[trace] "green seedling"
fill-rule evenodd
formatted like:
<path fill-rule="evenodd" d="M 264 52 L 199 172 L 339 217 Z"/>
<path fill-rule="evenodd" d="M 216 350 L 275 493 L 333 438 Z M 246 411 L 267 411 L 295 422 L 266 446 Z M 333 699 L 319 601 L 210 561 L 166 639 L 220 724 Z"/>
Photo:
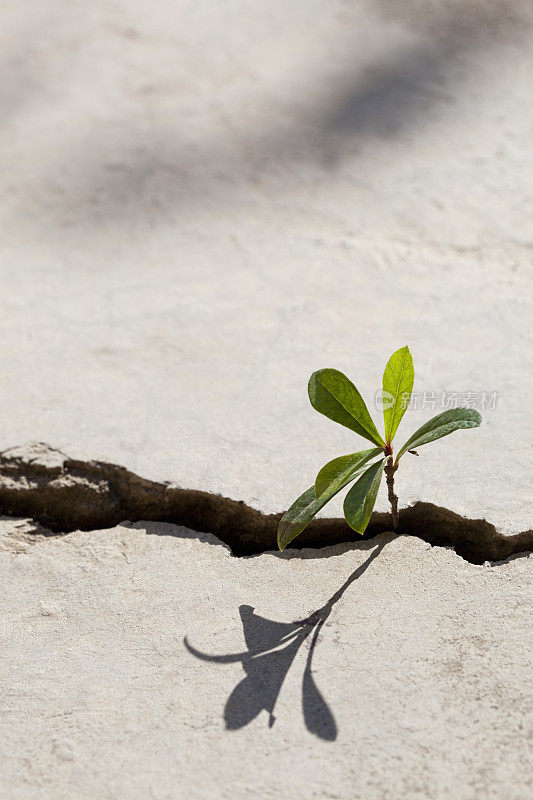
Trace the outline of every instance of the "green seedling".
<path fill-rule="evenodd" d="M 340 371 L 328 368 L 314 372 L 309 381 L 308 390 L 310 402 L 314 409 L 370 441 L 375 447 L 336 458 L 329 462 L 319 471 L 314 484 L 297 499 L 281 519 L 278 528 L 278 545 L 281 551 L 305 529 L 311 520 L 340 490 L 353 483 L 344 500 L 344 515 L 348 525 L 362 536 L 368 524 L 383 476 L 385 472 L 392 515 L 392 526 L 395 531 L 399 529 L 398 498 L 394 491 L 394 477 L 402 457 L 406 452 L 418 455 L 415 449 L 449 434 L 456 430 L 478 427 L 482 417 L 475 409 L 453 408 L 435 416 L 419 428 L 394 455 L 392 443 L 411 397 L 414 381 L 413 359 L 407 345 L 393 353 L 386 366 L 383 376 L 383 395 L 384 439 L 373 422 L 362 396 L 352 382 Z"/>

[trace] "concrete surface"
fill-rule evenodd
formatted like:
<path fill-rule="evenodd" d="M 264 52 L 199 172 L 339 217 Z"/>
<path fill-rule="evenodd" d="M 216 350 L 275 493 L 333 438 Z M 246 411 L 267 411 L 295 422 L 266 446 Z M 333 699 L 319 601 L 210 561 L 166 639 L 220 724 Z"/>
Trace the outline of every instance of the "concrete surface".
<path fill-rule="evenodd" d="M 204 3 L 137 0 L 23 0 L 0 8 L 0 163 L 0 450 L 42 440 L 76 458 L 121 464 L 140 476 L 245 501 L 265 513 L 282 511 L 311 483 L 323 462 L 367 444 L 313 412 L 305 388 L 311 371 L 332 365 L 353 378 L 379 421 L 374 399 L 388 355 L 407 342 L 414 355 L 419 404 L 401 422 L 399 443 L 439 408 L 443 392 L 498 397 L 479 430 L 459 432 L 405 459 L 396 480 L 400 503 L 431 502 L 469 518 L 485 518 L 504 534 L 531 529 L 531 444 L 527 422 L 533 391 L 531 321 L 533 282 L 532 123 L 533 9 L 529 0 L 332 0 Z M 236 560 L 214 536 L 156 522 L 51 537 L 32 521 L 5 519 L 1 523 L 0 793 L 2 800 L 332 798 L 371 800 L 524 800 L 531 797 L 530 558 L 474 567 L 451 551 L 387 534 L 357 545 Z M 376 508 L 388 509 L 384 491 Z M 324 513 L 341 513 L 336 501 Z"/>
<path fill-rule="evenodd" d="M 483 426 L 428 446 L 397 475 L 401 506 L 420 498 L 470 517 L 485 517 L 505 533 L 531 528 L 531 443 L 522 426 L 533 396 L 531 353 L 532 140 L 531 77 L 533 70 L 532 7 L 528 1 L 356 0 L 210 3 L 103 0 L 98 3 L 22 0 L 0 9 L 1 86 L 0 177 L 1 352 L 0 449 L 39 439 L 76 457 L 120 463 L 140 475 L 239 498 L 266 512 L 283 510 L 311 483 L 323 462 L 366 445 L 311 410 L 306 397 L 306 382 L 313 369 L 334 365 L 354 379 L 371 406 L 388 354 L 408 342 L 415 358 L 416 392 L 497 392 L 497 408 L 485 410 Z M 413 410 L 400 426 L 399 442 L 440 407 Z"/>
<path fill-rule="evenodd" d="M 186 489 L 164 482 L 150 481 L 109 462 L 77 461 L 43 444 L 13 448 L 0 453 L 0 513 L 8 516 L 30 518 L 54 532 L 88 531 L 113 527 L 124 520 L 165 522 L 214 535 L 228 546 L 234 556 L 250 556 L 277 548 L 277 535 L 281 514 L 266 514 L 238 500 L 195 489 Z M 399 511 L 399 533 L 418 537 L 431 545 L 451 547 L 462 557 L 474 564 L 501 560 L 533 550 L 533 529 L 512 535 L 498 533 L 495 526 L 482 519 L 468 519 L 445 508 L 429 503 L 418 502 Z M 361 540 L 341 517 L 316 516 L 290 547 L 317 548 Z M 365 540 L 391 529 L 391 513 L 373 513 L 364 535 Z"/>
<path fill-rule="evenodd" d="M 527 744 L 531 723 L 531 558 L 522 556 L 505 563 L 473 566 L 448 549 L 432 548 L 420 540 L 388 534 L 358 545 L 237 559 L 214 537 L 159 522 L 47 538 L 27 520 L 1 521 L 0 794 L 7 800 L 118 800 L 293 798 L 348 798 L 400 800 L 524 800 L 531 796 L 531 751 Z"/>

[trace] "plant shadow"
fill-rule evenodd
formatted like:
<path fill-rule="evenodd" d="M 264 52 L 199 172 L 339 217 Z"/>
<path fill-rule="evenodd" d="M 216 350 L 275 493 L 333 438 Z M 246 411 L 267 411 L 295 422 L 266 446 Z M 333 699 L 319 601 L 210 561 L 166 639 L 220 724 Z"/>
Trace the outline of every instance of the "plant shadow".
<path fill-rule="evenodd" d="M 221 655 L 211 655 L 196 649 L 185 636 L 184 643 L 187 650 L 198 659 L 214 663 L 230 663 L 241 662 L 245 676 L 232 691 L 226 702 L 223 714 L 226 730 L 237 730 L 247 725 L 264 710 L 268 715 L 268 724 L 271 728 L 275 721 L 274 711 L 281 688 L 291 666 L 301 646 L 310 638 L 302 682 L 302 709 L 305 726 L 313 734 L 326 741 L 333 741 L 337 738 L 338 728 L 332 712 L 313 679 L 312 662 L 317 643 L 321 640 L 320 633 L 335 605 L 351 585 L 364 573 L 386 544 L 388 540 L 381 540 L 366 560 L 348 578 L 323 606 L 304 619 L 289 623 L 280 622 L 260 617 L 251 605 L 241 605 L 239 609 L 246 648 L 244 652 Z"/>

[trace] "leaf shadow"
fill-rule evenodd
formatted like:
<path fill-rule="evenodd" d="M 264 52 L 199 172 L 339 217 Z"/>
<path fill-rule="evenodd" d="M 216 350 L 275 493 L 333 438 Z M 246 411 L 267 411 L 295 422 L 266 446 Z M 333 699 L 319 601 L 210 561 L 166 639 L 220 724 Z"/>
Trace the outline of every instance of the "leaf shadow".
<path fill-rule="evenodd" d="M 291 623 L 278 622 L 259 616 L 252 606 L 242 604 L 239 609 L 246 649 L 241 652 L 222 655 L 212 655 L 199 650 L 184 637 L 184 644 L 189 653 L 203 661 L 222 664 L 241 662 L 245 676 L 232 691 L 225 704 L 223 716 L 226 730 L 236 730 L 244 727 L 257 717 L 264 709 L 268 715 L 268 726 L 272 727 L 276 719 L 274 712 L 280 691 L 290 668 L 301 646 L 310 638 L 309 648 L 302 679 L 302 710 L 304 723 L 309 732 L 326 741 L 333 741 L 337 738 L 338 730 L 334 715 L 316 684 L 313 676 L 312 663 L 317 644 L 321 641 L 320 633 L 335 605 L 351 585 L 365 572 L 387 543 L 387 539 L 380 541 L 368 557 L 348 578 L 323 606 L 305 618 Z"/>

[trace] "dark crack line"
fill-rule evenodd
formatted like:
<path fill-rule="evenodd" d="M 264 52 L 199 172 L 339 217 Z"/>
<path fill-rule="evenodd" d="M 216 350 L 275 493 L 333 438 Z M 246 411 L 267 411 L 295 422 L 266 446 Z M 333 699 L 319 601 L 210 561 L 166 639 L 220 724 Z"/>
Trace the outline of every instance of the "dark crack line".
<path fill-rule="evenodd" d="M 126 520 L 136 522 L 145 520 L 172 523 L 203 533 L 213 534 L 230 547 L 235 556 L 245 556 L 276 549 L 276 533 L 280 514 L 266 515 L 244 503 L 207 492 L 182 488 L 141 478 L 123 467 L 105 462 L 75 460 L 42 442 L 0 452 L 0 515 L 30 517 L 54 532 L 67 533 L 74 530 L 92 530 L 112 527 Z M 450 546 L 467 561 L 477 564 L 505 559 L 513 555 L 533 550 L 533 529 L 507 537 L 497 532 L 494 525 L 482 519 L 469 519 L 431 503 L 418 502 L 401 510 L 399 533 L 416 536 L 432 545 Z M 354 541 L 354 534 L 342 518 L 318 518 L 313 521 L 294 543 L 295 548 L 319 548 Z M 374 513 L 363 540 L 368 540 L 391 528 L 390 514 Z"/>

